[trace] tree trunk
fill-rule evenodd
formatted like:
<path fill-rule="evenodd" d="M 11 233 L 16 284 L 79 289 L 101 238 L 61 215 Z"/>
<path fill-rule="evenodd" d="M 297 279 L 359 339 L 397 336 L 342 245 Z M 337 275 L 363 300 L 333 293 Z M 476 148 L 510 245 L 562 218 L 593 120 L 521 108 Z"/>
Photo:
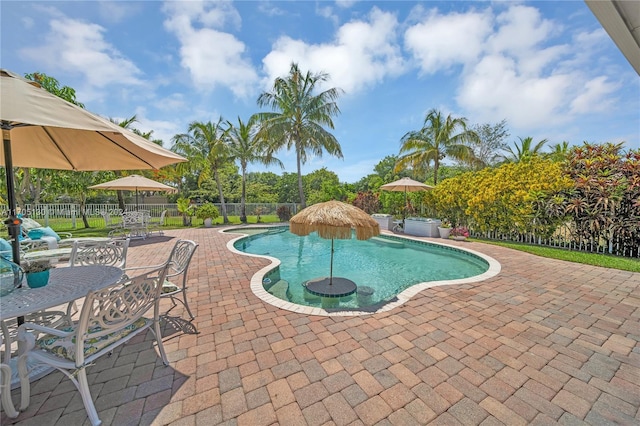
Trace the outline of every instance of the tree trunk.
<path fill-rule="evenodd" d="M 226 206 L 223 193 L 222 187 L 219 176 L 217 168 L 215 168 L 214 171 L 214 175 L 216 183 L 218 188 L 220 201 L 221 203 L 221 208 L 223 216 L 223 223 L 225 224 L 229 223 L 229 222 L 226 210 Z"/>
<path fill-rule="evenodd" d="M 297 167 L 298 179 L 298 186 L 301 206 L 301 210 L 302 209 L 306 208 L 306 203 L 302 179 L 301 168 L 301 157 L 298 144 L 296 144 Z"/>
<path fill-rule="evenodd" d="M 86 199 L 83 195 L 80 198 L 80 210 L 82 218 L 84 225 L 84 227 L 88 229 L 90 227 L 86 213 Z"/>
<path fill-rule="evenodd" d="M 243 224 L 247 222 L 246 211 L 246 170 L 244 166 L 242 169 L 242 178 L 241 201 L 241 209 L 240 220 Z"/>
<path fill-rule="evenodd" d="M 125 210 L 125 204 L 122 190 L 118 190 L 116 191 L 117 195 L 118 203 L 120 209 L 124 212 Z"/>

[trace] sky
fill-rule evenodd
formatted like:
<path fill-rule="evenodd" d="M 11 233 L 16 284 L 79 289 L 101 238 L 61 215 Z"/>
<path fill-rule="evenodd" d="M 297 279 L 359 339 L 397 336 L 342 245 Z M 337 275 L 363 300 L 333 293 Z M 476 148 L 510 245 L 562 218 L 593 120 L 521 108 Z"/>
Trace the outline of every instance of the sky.
<path fill-rule="evenodd" d="M 328 74 L 329 78 L 318 90 L 341 89 L 333 133 L 342 147 L 343 159 L 325 155 L 310 158 L 302 169 L 303 175 L 324 167 L 338 175 L 341 182 L 352 183 L 373 172 L 374 166 L 388 155 L 398 155 L 402 135 L 422 127 L 427 112 L 434 108 L 448 115 L 466 118 L 469 125 L 506 121 L 511 147 L 521 138 L 548 139 L 548 146 L 566 141 L 573 145 L 625 141 L 625 148 L 640 148 L 640 78 L 582 0 L 558 1 L 235 1 L 0 1 L 0 66 L 18 74 L 42 72 L 75 89 L 78 101 L 95 114 L 121 121 L 136 114 L 136 128 L 163 140 L 165 148 L 171 148 L 173 135 L 184 133 L 192 121 L 247 120 L 254 113 L 268 110 L 257 106 L 258 95 L 272 90 L 274 79 L 287 74 L 293 61 L 304 71 Z M 281 151 L 277 155 L 286 168 L 251 165 L 249 171 L 296 172 L 294 151 Z"/>

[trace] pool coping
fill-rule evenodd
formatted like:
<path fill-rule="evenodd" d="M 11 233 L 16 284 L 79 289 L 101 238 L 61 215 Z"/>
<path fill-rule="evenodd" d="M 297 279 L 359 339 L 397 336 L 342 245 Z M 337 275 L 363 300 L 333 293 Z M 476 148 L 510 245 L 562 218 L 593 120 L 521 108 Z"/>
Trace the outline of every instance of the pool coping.
<path fill-rule="evenodd" d="M 260 228 L 283 227 L 282 223 L 270 225 L 264 224 L 254 226 L 246 225 L 221 229 L 219 233 L 237 233 L 238 237 L 228 241 L 226 245 L 228 250 L 239 255 L 268 259 L 271 263 L 257 271 L 251 278 L 250 287 L 255 296 L 273 306 L 293 312 L 309 315 L 324 316 L 354 316 L 371 315 L 388 311 L 403 305 L 420 292 L 434 287 L 465 284 L 481 282 L 500 274 L 501 266 L 498 261 L 487 255 L 471 249 L 430 240 L 426 240 L 406 235 L 400 235 L 384 230 L 380 234 L 414 241 L 447 247 L 466 252 L 479 257 L 488 263 L 489 269 L 482 274 L 467 278 L 452 280 L 443 280 L 418 283 L 404 290 L 397 295 L 395 300 L 389 302 L 375 310 L 356 310 L 351 308 L 347 310 L 327 310 L 323 308 L 305 306 L 285 301 L 270 294 L 264 289 L 263 280 L 268 273 L 280 265 L 280 260 L 272 256 L 252 254 L 237 250 L 234 246 L 235 242 L 250 235 L 233 231 L 248 228 Z"/>

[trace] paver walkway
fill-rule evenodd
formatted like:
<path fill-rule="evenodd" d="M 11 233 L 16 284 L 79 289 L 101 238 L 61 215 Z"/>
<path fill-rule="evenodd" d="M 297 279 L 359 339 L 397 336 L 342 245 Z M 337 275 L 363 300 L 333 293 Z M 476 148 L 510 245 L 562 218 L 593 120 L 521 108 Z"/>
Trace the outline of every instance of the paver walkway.
<path fill-rule="evenodd" d="M 282 310 L 263 303 L 248 290 L 251 276 L 269 262 L 262 259 L 231 254 L 224 244 L 234 236 L 219 233 L 217 229 L 189 229 L 164 232 L 166 236 L 192 239 L 200 243 L 191 267 L 189 296 L 196 320 L 187 323 L 180 307 L 171 310 L 163 337 L 171 365 L 163 367 L 148 336 L 126 345 L 88 369 L 91 390 L 101 419 L 107 425 L 213 425 L 217 424 L 260 425 L 441 424 L 445 425 L 540 424 L 640 424 L 640 274 L 550 260 L 504 248 L 470 242 L 456 243 L 490 255 L 502 264 L 501 274 L 482 283 L 426 289 L 402 307 L 380 314 L 355 317 L 311 317 Z M 32 406 L 13 421 L 2 414 L 1 425 L 73 425 L 88 424 L 79 394 L 68 379 L 56 372 L 32 384 Z M 154 237 L 129 249 L 129 266 L 161 262 L 176 239 Z"/>

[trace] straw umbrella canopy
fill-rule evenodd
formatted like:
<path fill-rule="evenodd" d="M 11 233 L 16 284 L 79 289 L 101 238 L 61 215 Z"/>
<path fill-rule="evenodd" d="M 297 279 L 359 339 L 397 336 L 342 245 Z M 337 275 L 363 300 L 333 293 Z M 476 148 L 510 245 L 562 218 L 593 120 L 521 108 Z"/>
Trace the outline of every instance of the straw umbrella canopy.
<path fill-rule="evenodd" d="M 356 289 L 355 283 L 343 278 L 333 278 L 334 239 L 350 239 L 354 229 L 357 240 L 366 240 L 381 233 L 378 222 L 365 212 L 357 207 L 338 201 L 332 200 L 307 207 L 295 215 L 290 220 L 290 232 L 300 236 L 305 236 L 316 231 L 321 238 L 331 239 L 331 250 L 330 273 L 329 279 L 323 279 L 311 281 L 306 286 L 307 290 L 317 295 L 334 297 L 352 294 Z"/>
<path fill-rule="evenodd" d="M 0 121 L 3 137 L 1 149 L 0 164 L 6 166 L 7 200 L 9 207 L 9 216 L 6 222 L 14 240 L 13 251 L 14 261 L 19 264 L 19 244 L 17 236 L 20 222 L 16 217 L 15 187 L 12 167 L 26 167 L 81 171 L 158 169 L 187 159 L 145 139 L 107 120 L 62 99 L 42 89 L 38 83 L 27 80 L 3 68 L 0 72 Z"/>
<path fill-rule="evenodd" d="M 304 209 L 295 215 L 290 220 L 290 229 L 292 233 L 302 236 L 308 235 L 313 232 L 317 232 L 320 237 L 327 239 L 350 239 L 352 234 L 352 229 L 354 229 L 358 240 L 365 240 L 380 234 L 379 223 L 365 212 L 357 207 L 338 201 L 333 200 L 326 202 L 315 204 Z"/>
<path fill-rule="evenodd" d="M 128 176 L 88 187 L 90 189 L 117 190 L 124 190 L 135 191 L 136 209 L 138 208 L 138 191 L 160 191 L 172 193 L 178 192 L 176 188 L 164 184 L 139 175 L 134 174 Z"/>

